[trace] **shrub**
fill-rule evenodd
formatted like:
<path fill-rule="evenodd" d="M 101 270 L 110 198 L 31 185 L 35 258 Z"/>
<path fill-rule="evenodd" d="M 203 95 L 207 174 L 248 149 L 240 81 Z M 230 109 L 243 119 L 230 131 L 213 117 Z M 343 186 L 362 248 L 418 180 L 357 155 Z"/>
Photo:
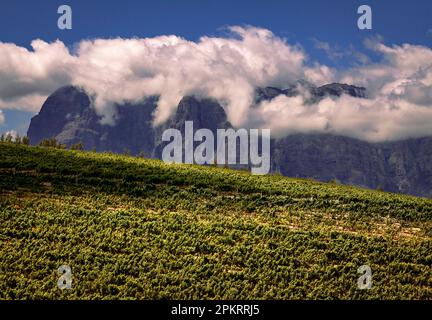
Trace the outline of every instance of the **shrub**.
<path fill-rule="evenodd" d="M 84 146 L 82 142 L 79 143 L 73 144 L 72 144 L 70 148 L 72 150 L 80 150 L 80 151 L 84 149 Z"/>
<path fill-rule="evenodd" d="M 17 135 L 14 140 L 14 143 L 17 144 L 22 144 L 22 138 L 18 135 Z"/>
<path fill-rule="evenodd" d="M 65 144 L 61 144 L 54 138 L 49 138 L 51 139 L 46 139 L 42 140 L 39 144 L 39 146 L 43 147 L 47 147 L 61 149 L 66 149 L 66 145 Z"/>
<path fill-rule="evenodd" d="M 8 143 L 12 143 L 13 141 L 13 136 L 11 134 L 7 134 L 5 137 L 5 142 Z"/>

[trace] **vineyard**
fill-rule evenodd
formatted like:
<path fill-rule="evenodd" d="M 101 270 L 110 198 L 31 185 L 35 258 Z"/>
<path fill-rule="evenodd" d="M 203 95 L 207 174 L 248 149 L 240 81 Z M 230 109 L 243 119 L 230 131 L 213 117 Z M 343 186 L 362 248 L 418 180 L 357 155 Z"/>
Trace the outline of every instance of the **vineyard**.
<path fill-rule="evenodd" d="M 432 200 L 309 180 L 288 178 L 277 175 L 255 176 L 245 171 L 192 165 L 169 165 L 160 161 L 112 154 L 19 145 L 0 143 L 0 299 L 432 299 Z M 72 268 L 72 288 L 63 290 L 57 288 L 58 267 L 66 264 Z M 372 287 L 361 291 L 357 283 L 359 277 L 358 268 L 366 264 L 372 269 Z"/>

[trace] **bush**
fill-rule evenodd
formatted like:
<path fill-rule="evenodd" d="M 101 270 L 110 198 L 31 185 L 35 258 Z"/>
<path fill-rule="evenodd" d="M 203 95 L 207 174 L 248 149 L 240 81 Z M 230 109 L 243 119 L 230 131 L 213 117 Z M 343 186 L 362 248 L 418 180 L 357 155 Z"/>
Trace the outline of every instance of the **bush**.
<path fill-rule="evenodd" d="M 17 144 L 21 144 L 22 142 L 22 138 L 18 135 L 17 135 L 14 140 L 14 143 Z"/>
<path fill-rule="evenodd" d="M 9 133 L 7 134 L 2 134 L 0 137 L 0 143 L 12 143 L 20 145 L 22 144 L 25 145 L 29 145 L 30 143 L 30 141 L 28 137 L 26 136 L 21 137 L 20 135 L 15 136 L 15 137 Z"/>
<path fill-rule="evenodd" d="M 61 149 L 66 149 L 66 145 L 65 144 L 61 144 L 54 138 L 49 138 L 51 139 L 46 139 L 42 140 L 39 144 L 39 146 L 43 147 L 47 147 Z"/>
<path fill-rule="evenodd" d="M 13 136 L 11 134 L 7 134 L 5 137 L 5 142 L 8 143 L 12 143 L 13 141 Z"/>
<path fill-rule="evenodd" d="M 84 150 L 84 146 L 82 142 L 78 143 L 71 145 L 70 149 L 73 150 Z"/>

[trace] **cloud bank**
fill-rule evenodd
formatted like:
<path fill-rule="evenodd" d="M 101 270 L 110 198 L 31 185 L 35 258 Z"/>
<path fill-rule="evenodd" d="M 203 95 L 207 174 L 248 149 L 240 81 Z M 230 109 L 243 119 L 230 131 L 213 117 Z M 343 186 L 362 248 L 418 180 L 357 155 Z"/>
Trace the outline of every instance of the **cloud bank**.
<path fill-rule="evenodd" d="M 163 123 L 172 115 L 183 96 L 193 94 L 213 97 L 222 103 L 232 124 L 237 127 L 258 124 L 264 128 L 270 128 L 277 137 L 299 132 L 325 132 L 344 135 L 370 141 L 382 141 L 432 135 L 432 50 L 426 47 L 406 44 L 398 46 L 385 46 L 380 39 L 367 40 L 366 46 L 382 56 L 380 63 L 372 63 L 366 58 L 361 65 L 345 70 L 336 70 L 308 59 L 307 53 L 298 45 L 291 44 L 266 29 L 233 26 L 225 37 L 202 37 L 196 43 L 174 35 L 140 39 L 105 39 L 83 40 L 71 51 L 60 41 L 49 43 L 39 40 L 32 41 L 32 51 L 9 43 L 0 43 L 0 110 L 17 108 L 37 112 L 48 95 L 61 86 L 70 84 L 82 86 L 95 97 L 94 105 L 97 112 L 102 115 L 105 123 L 113 123 L 115 111 L 114 103 L 137 102 L 150 95 L 160 95 L 158 107 L 154 116 L 155 126 Z M 268 86 L 285 87 L 299 79 L 304 79 L 317 85 L 333 82 L 341 82 L 363 86 L 368 89 L 368 100 L 344 96 L 337 98 L 326 98 L 315 104 L 307 104 L 307 92 L 297 98 L 281 96 L 252 108 L 255 88 Z"/>

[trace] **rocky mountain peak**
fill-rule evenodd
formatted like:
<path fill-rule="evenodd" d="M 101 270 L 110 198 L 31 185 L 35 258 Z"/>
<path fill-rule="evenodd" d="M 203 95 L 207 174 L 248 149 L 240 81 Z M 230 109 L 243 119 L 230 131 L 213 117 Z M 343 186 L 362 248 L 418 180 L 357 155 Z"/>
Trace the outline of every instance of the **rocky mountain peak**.
<path fill-rule="evenodd" d="M 387 191 L 406 193 L 432 197 L 432 138 L 413 139 L 389 143 L 374 144 L 346 137 L 323 134 L 298 134 L 271 141 L 272 172 L 279 172 L 287 176 L 311 178 L 321 181 L 335 181 L 372 188 L 381 188 Z M 38 114 L 32 119 L 28 132 L 31 143 L 36 144 L 43 139 L 55 137 L 59 142 L 69 145 L 82 142 L 85 148 L 101 151 L 123 152 L 127 150 L 132 154 L 144 153 L 147 157 L 160 158 L 163 145 L 161 135 L 164 129 L 169 127 L 183 130 L 185 121 L 193 121 L 195 130 L 205 128 L 212 130 L 231 127 L 223 107 L 213 99 L 186 95 L 179 103 L 177 110 L 170 120 L 160 127 L 153 127 L 152 121 L 158 98 L 154 97 L 147 98 L 140 103 L 117 105 L 117 117 L 115 125 L 102 125 L 91 104 L 91 98 L 81 89 L 70 86 L 61 88 L 48 97 Z M 306 88 L 317 102 L 327 96 L 340 96 L 344 94 L 361 98 L 367 97 L 365 88 L 344 84 L 334 83 L 318 87 L 305 82 L 298 82 L 285 89 L 270 87 L 256 89 L 256 101 L 270 100 L 279 95 L 293 96 Z"/>
<path fill-rule="evenodd" d="M 340 96 L 344 94 L 349 95 L 354 97 L 365 98 L 366 96 L 366 88 L 360 87 L 359 87 L 352 85 L 336 83 L 332 83 L 332 84 L 323 85 L 323 86 L 316 88 L 315 94 L 320 97 L 327 96 L 325 95 L 334 96 Z"/>
<path fill-rule="evenodd" d="M 263 101 L 271 100 L 280 95 L 284 95 L 289 97 L 298 96 L 305 90 L 309 92 L 311 96 L 310 102 L 316 102 L 327 96 L 332 96 L 339 97 L 344 94 L 354 97 L 362 98 L 366 98 L 366 90 L 365 88 L 347 84 L 333 83 L 317 87 L 310 83 L 304 80 L 299 80 L 284 89 L 272 87 L 257 88 L 255 92 L 255 102 L 259 103 Z"/>

